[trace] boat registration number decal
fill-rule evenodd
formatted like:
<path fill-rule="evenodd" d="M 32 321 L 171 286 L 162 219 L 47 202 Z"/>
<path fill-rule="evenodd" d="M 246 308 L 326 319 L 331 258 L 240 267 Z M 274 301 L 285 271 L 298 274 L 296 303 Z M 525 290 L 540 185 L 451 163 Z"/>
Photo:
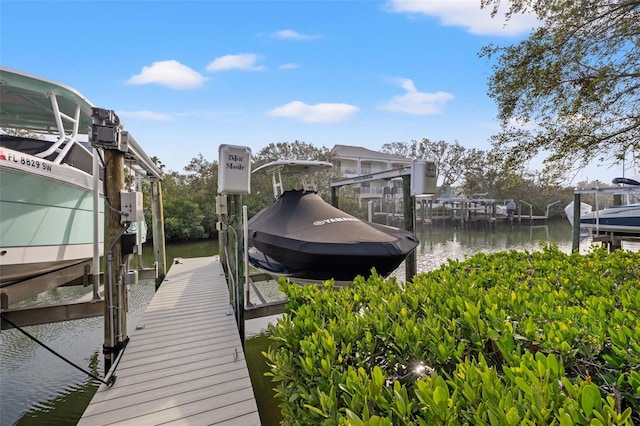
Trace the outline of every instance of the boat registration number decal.
<path fill-rule="evenodd" d="M 0 151 L 0 160 L 10 161 L 16 163 L 37 169 L 46 171 L 51 173 L 52 169 L 52 165 L 50 163 L 23 156 L 17 156 L 11 153 L 6 154 Z"/>

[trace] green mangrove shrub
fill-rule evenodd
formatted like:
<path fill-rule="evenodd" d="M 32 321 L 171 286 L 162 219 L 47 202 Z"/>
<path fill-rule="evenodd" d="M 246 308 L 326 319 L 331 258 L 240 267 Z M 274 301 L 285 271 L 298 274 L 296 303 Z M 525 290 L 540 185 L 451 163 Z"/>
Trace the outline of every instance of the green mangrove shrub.
<path fill-rule="evenodd" d="M 541 251 L 511 251 L 475 255 L 462 261 L 452 260 L 438 269 L 415 277 L 412 283 L 403 283 L 373 275 L 368 279 L 358 278 L 346 288 L 334 291 L 332 281 L 321 286 L 301 286 L 281 281 L 281 288 L 290 298 L 284 315 L 268 330 L 273 343 L 265 355 L 286 425 L 624 425 L 640 423 L 640 254 L 623 251 L 609 253 L 600 248 L 586 255 L 562 253 L 556 246 L 544 246 Z"/>

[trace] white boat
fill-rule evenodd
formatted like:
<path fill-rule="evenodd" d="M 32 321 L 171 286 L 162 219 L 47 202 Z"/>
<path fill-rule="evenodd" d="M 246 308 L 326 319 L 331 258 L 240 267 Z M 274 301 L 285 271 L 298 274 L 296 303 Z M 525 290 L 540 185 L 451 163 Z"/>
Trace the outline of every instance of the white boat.
<path fill-rule="evenodd" d="M 38 77 L 0 66 L 0 127 L 2 131 L 0 138 L 0 281 L 2 285 L 35 276 L 90 259 L 94 256 L 94 170 L 93 153 L 86 136 L 91 125 L 92 104 L 72 88 Z M 99 238 L 102 243 L 103 227 L 103 202 L 99 202 Z"/>
<path fill-rule="evenodd" d="M 610 233 L 632 235 L 640 235 L 640 202 L 631 204 L 618 206 L 610 206 L 600 210 L 594 211 L 580 217 L 580 225 L 594 233 Z"/>
<path fill-rule="evenodd" d="M 600 208 L 593 209 L 591 205 L 581 202 L 580 228 L 588 230 L 591 234 L 601 234 L 608 233 L 620 235 L 627 235 L 640 236 L 640 202 L 636 202 L 640 195 L 640 184 L 637 180 L 626 178 L 617 178 L 613 180 L 613 184 L 622 184 L 623 186 L 615 188 L 608 188 L 599 190 L 612 194 L 616 194 L 623 198 L 623 205 L 610 205 L 600 209 Z M 570 203 L 565 209 L 567 216 L 573 225 L 573 203 Z M 636 201 L 632 202 L 634 196 Z"/>
<path fill-rule="evenodd" d="M 574 203 L 573 201 L 567 205 L 564 210 L 568 220 L 573 227 L 574 211 Z M 581 217 L 592 212 L 593 208 L 590 204 L 582 202 L 580 204 L 580 217 Z"/>

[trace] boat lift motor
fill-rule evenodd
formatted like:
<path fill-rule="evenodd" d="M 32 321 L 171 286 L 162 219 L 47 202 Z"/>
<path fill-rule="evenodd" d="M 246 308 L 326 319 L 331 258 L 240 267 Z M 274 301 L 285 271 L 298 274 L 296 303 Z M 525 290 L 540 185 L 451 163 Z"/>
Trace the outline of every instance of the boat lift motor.
<path fill-rule="evenodd" d="M 90 139 L 92 146 L 107 149 L 122 150 L 121 142 L 122 124 L 114 111 L 100 108 L 92 108 L 92 121 Z M 127 148 L 125 143 L 124 152 L 126 152 Z"/>

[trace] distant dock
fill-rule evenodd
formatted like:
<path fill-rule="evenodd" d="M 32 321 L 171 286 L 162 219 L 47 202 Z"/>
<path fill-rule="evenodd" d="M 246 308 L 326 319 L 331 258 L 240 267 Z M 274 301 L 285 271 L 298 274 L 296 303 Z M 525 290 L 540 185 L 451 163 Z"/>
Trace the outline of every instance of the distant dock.
<path fill-rule="evenodd" d="M 181 259 L 172 266 L 164 281 L 150 302 L 136 330 L 132 334 L 116 371 L 117 380 L 111 388 L 101 385 L 80 420 L 78 425 L 131 424 L 140 425 L 175 424 L 241 425 L 246 426 L 261 424 L 238 329 L 229 300 L 229 293 L 223 267 L 215 257 Z"/>

